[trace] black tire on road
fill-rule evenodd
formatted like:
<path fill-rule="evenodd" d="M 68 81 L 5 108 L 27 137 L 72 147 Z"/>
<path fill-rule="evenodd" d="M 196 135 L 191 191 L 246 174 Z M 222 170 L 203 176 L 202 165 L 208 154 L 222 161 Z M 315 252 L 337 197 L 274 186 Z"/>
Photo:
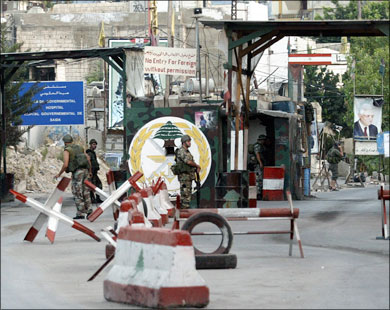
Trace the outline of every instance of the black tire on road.
<path fill-rule="evenodd" d="M 234 254 L 205 254 L 201 255 L 197 255 L 195 256 L 196 264 L 196 269 L 232 269 L 236 268 L 237 264 L 237 256 Z"/>
<path fill-rule="evenodd" d="M 218 248 L 213 252 L 209 253 L 205 253 L 199 250 L 194 246 L 195 253 L 196 255 L 203 254 L 228 254 L 233 242 L 233 234 L 230 226 L 226 219 L 220 215 L 215 213 L 209 212 L 200 212 L 202 213 L 195 214 L 191 216 L 186 220 L 181 229 L 186 230 L 191 234 L 192 231 L 196 225 L 207 222 L 215 224 L 220 230 L 222 234 L 222 239 L 220 244 Z"/>

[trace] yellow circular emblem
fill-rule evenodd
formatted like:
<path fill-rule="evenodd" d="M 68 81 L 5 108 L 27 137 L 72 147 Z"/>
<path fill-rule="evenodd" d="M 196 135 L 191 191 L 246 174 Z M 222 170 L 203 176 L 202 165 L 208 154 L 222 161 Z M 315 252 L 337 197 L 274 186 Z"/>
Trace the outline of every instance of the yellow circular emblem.
<path fill-rule="evenodd" d="M 172 172 L 170 168 L 175 162 L 174 149 L 181 147 L 181 136 L 187 134 L 192 138 L 193 142 L 189 150 L 193 156 L 196 163 L 198 163 L 202 168 L 199 175 L 202 184 L 204 183 L 210 171 L 211 165 L 211 151 L 207 139 L 201 131 L 192 123 L 184 119 L 177 117 L 160 117 L 149 122 L 142 127 L 135 135 L 131 143 L 129 150 L 129 160 L 128 162 L 131 175 L 138 171 L 142 172 L 144 176 L 138 181 L 139 185 L 149 186 L 161 176 L 166 182 L 170 195 L 176 195 L 180 190 L 180 185 L 176 177 Z"/>

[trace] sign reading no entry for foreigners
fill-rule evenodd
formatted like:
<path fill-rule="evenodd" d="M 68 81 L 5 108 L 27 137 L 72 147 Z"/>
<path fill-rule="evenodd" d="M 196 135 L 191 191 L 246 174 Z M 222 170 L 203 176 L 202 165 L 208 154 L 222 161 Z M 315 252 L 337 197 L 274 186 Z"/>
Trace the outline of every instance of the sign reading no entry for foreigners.
<path fill-rule="evenodd" d="M 44 82 L 39 82 L 38 87 L 42 89 L 33 98 L 33 104 L 42 106 L 32 113 L 22 115 L 22 126 L 31 125 L 79 125 L 84 124 L 84 86 L 82 81 L 61 82 L 57 81 L 48 81 Z M 21 96 L 37 82 L 28 82 L 23 84 L 18 94 Z"/>
<path fill-rule="evenodd" d="M 174 75 L 192 76 L 196 76 L 196 49 L 171 48 L 169 47 L 145 46 L 144 53 L 144 73 Z"/>

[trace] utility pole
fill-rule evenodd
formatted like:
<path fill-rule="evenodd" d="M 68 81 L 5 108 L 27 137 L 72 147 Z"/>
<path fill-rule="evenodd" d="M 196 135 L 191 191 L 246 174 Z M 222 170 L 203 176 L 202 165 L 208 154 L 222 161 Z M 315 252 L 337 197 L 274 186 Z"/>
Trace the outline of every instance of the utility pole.
<path fill-rule="evenodd" d="M 167 24 L 167 31 L 168 47 L 173 47 L 172 32 L 172 15 L 173 1 L 168 1 L 168 5 Z M 169 107 L 169 99 L 171 83 L 171 75 L 166 75 L 166 80 L 164 102 L 164 106 Z"/>
<path fill-rule="evenodd" d="M 362 18 L 361 13 L 362 13 L 361 6 L 361 0 L 358 0 L 357 2 L 358 16 L 358 20 L 360 20 Z"/>
<path fill-rule="evenodd" d="M 202 12 L 202 9 L 200 8 L 195 8 L 194 11 L 194 17 L 196 21 L 196 39 L 197 59 L 197 76 L 199 80 L 199 91 L 200 103 L 202 103 L 202 90 L 201 71 L 201 63 L 200 50 L 199 31 L 199 25 L 198 20 L 201 16 Z"/>
<path fill-rule="evenodd" d="M 232 0 L 231 3 L 231 20 L 237 20 L 237 0 Z"/>
<path fill-rule="evenodd" d="M 1 98 L 1 107 L 0 109 L 2 121 L 2 130 L 0 138 L 1 142 L 2 151 L 1 150 L 0 154 L 2 153 L 3 157 L 3 163 L 4 181 L 6 176 L 7 171 L 6 166 L 6 117 L 5 112 L 6 114 L 5 99 L 5 84 L 4 80 L 5 76 L 4 74 L 4 70 L 2 68 L 1 73 L 1 92 L 0 90 Z M 1 159 L 0 157 L 0 161 L 1 163 Z"/>

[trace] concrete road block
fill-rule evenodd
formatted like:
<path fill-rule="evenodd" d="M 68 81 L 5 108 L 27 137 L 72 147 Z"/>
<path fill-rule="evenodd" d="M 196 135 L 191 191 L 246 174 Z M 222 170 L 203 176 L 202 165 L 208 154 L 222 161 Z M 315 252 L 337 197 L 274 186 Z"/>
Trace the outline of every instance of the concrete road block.
<path fill-rule="evenodd" d="M 117 242 L 114 265 L 108 274 L 104 282 L 104 298 L 110 301 L 125 303 L 147 307 L 157 307 L 161 308 L 174 307 L 205 307 L 209 302 L 209 289 L 195 267 L 195 261 L 194 250 L 190 234 L 186 231 L 157 228 L 148 228 L 128 226 L 120 229 Z"/>

